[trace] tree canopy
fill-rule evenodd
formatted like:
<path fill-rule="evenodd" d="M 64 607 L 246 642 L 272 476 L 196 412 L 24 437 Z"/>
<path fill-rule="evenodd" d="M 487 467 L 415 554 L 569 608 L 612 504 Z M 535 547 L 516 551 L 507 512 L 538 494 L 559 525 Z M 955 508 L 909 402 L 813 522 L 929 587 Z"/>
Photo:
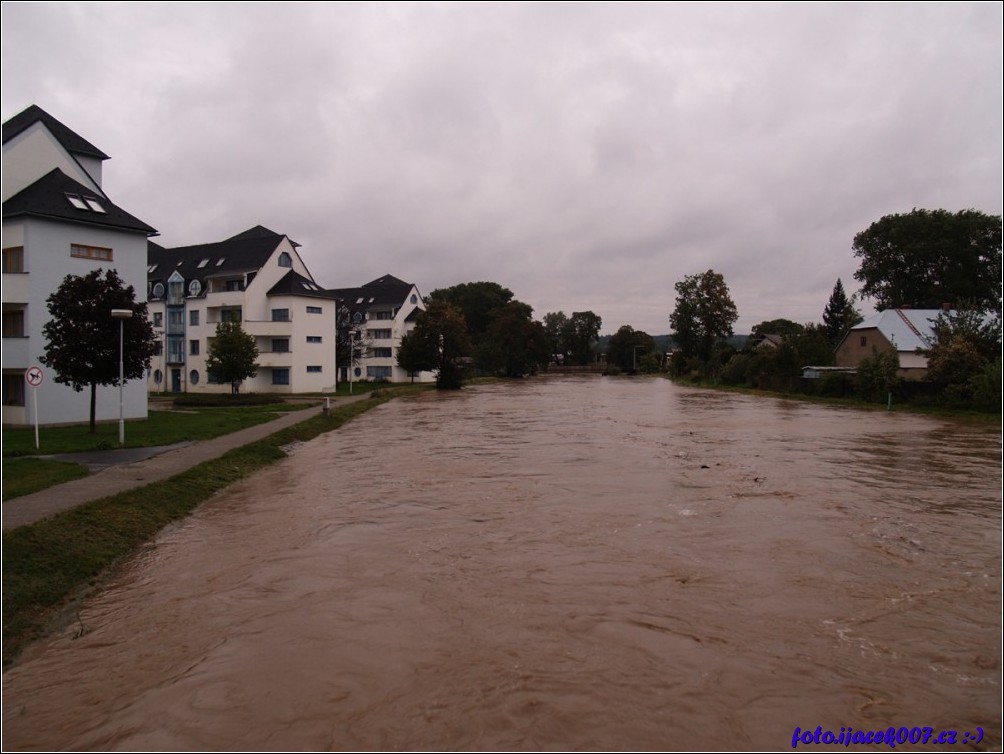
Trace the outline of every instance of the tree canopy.
<path fill-rule="evenodd" d="M 610 338 L 607 348 L 607 361 L 625 371 L 634 371 L 638 369 L 643 356 L 650 353 L 654 350 L 654 342 L 651 336 L 644 332 L 635 330 L 629 325 L 624 325 Z"/>
<path fill-rule="evenodd" d="M 403 337 L 398 352 L 398 365 L 410 372 L 431 371 L 436 372 L 436 384 L 439 389 L 459 389 L 463 382 L 463 371 L 462 360 L 471 353 L 472 348 L 463 314 L 457 308 L 441 298 L 430 300 L 427 309 L 417 316 L 415 329 Z"/>
<path fill-rule="evenodd" d="M 717 340 L 731 336 L 738 313 L 723 276 L 710 269 L 703 273 L 686 277 L 674 285 L 677 292 L 676 308 L 669 317 L 674 339 L 686 356 L 695 356 L 707 360 L 711 355 L 712 348 Z"/>
<path fill-rule="evenodd" d="M 983 310 L 1000 312 L 1002 287 L 1002 225 L 1000 216 L 991 216 L 972 209 L 952 213 L 944 209 L 928 210 L 914 208 L 910 213 L 885 216 L 854 237 L 853 252 L 862 261 L 854 277 L 863 283 L 862 294 L 875 300 L 879 309 L 899 307 L 936 308 L 943 303 L 957 303 L 965 299 Z"/>
<path fill-rule="evenodd" d="M 593 359 L 593 348 L 599 337 L 599 333 L 602 326 L 602 320 L 600 316 L 591 311 L 573 312 L 567 322 L 564 334 L 565 348 L 573 363 L 583 365 L 590 363 Z"/>
<path fill-rule="evenodd" d="M 259 353 L 253 336 L 243 330 L 241 323 L 236 321 L 220 322 L 216 329 L 215 337 L 209 344 L 206 360 L 206 368 L 216 382 L 230 382 L 232 394 L 238 394 L 241 382 L 257 374 L 257 360 Z"/>
<path fill-rule="evenodd" d="M 543 324 L 532 320 L 530 307 L 518 301 L 513 301 L 493 311 L 491 321 L 483 339 L 477 349 L 477 359 L 479 367 L 490 374 L 513 378 L 535 373 L 539 367 L 546 365 L 550 359 L 550 349 Z"/>
<path fill-rule="evenodd" d="M 66 276 L 57 290 L 47 298 L 47 305 L 51 318 L 42 328 L 46 340 L 45 353 L 39 360 L 56 372 L 55 382 L 68 385 L 79 393 L 86 386 L 90 386 L 90 432 L 95 432 L 96 416 L 96 386 L 119 385 L 120 323 L 122 334 L 123 371 L 126 381 L 143 378 L 156 346 L 156 337 L 147 316 L 147 303 L 136 301 L 134 287 L 125 285 L 115 270 L 104 271 L 97 269 L 84 276 Z M 111 317 L 111 309 L 129 309 L 134 313 L 130 319 L 118 320 Z"/>
<path fill-rule="evenodd" d="M 468 333 L 473 342 L 477 344 L 488 329 L 494 311 L 503 307 L 515 299 L 513 292 L 497 283 L 483 281 L 458 284 L 444 289 L 435 289 L 428 297 L 429 302 L 438 301 L 449 303 L 461 313 L 465 321 Z"/>
<path fill-rule="evenodd" d="M 832 348 L 836 348 L 840 341 L 849 329 L 862 321 L 862 317 L 844 291 L 842 280 L 838 278 L 823 313 L 823 327 L 826 338 Z"/>

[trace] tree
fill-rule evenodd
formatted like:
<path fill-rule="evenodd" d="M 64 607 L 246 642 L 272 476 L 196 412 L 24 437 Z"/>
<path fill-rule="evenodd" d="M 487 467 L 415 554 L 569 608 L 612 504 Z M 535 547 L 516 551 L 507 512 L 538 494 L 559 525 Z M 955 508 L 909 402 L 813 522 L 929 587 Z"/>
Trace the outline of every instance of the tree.
<path fill-rule="evenodd" d="M 565 331 L 565 351 L 570 354 L 573 363 L 583 365 L 590 363 L 593 359 L 593 347 L 598 338 L 602 323 L 601 317 L 590 311 L 573 312 L 567 323 Z"/>
<path fill-rule="evenodd" d="M 125 285 L 115 270 L 104 271 L 97 269 L 84 276 L 66 276 L 57 290 L 47 298 L 47 305 L 51 318 L 42 329 L 46 339 L 45 354 L 40 358 L 41 362 L 56 371 L 56 383 L 68 385 L 80 393 L 86 385 L 90 387 L 90 433 L 96 432 L 96 389 L 98 385 L 119 385 L 120 326 L 122 330 L 123 373 L 126 380 L 142 378 L 155 351 L 157 340 L 147 316 L 146 302 L 136 302 L 134 287 Z M 116 320 L 111 317 L 111 309 L 130 309 L 134 314 L 129 320 Z"/>
<path fill-rule="evenodd" d="M 783 339 L 797 335 L 802 334 L 805 330 L 804 326 L 789 319 L 780 318 L 775 320 L 764 321 L 754 326 L 751 330 L 751 335 L 761 337 L 769 334 L 778 335 Z"/>
<path fill-rule="evenodd" d="M 854 237 L 853 253 L 862 260 L 854 278 L 864 283 L 861 294 L 875 299 L 877 307 L 881 309 L 909 306 L 917 308 L 936 308 L 942 304 L 969 300 L 979 309 L 1000 311 L 1002 287 L 1002 231 L 1001 216 L 990 216 L 970 208 L 954 214 L 946 210 L 915 210 L 909 213 L 885 216 Z"/>
<path fill-rule="evenodd" d="M 566 354 L 565 347 L 565 336 L 568 325 L 568 318 L 562 311 L 546 313 L 543 321 L 545 333 L 551 352 L 552 357 L 555 364 L 562 363 Z"/>
<path fill-rule="evenodd" d="M 352 316 L 350 310 L 342 305 L 337 312 L 335 337 L 336 351 L 336 364 L 343 366 L 348 370 L 359 364 L 371 345 L 371 339 L 366 334 L 366 330 L 361 324 L 352 322 Z"/>
<path fill-rule="evenodd" d="M 437 389 L 458 389 L 462 386 L 463 376 L 462 360 L 470 354 L 472 348 L 463 314 L 452 305 L 441 299 L 429 301 L 428 308 L 417 316 L 415 329 L 403 337 L 398 353 L 398 365 L 410 371 L 435 371 Z"/>
<path fill-rule="evenodd" d="M 538 368 L 547 364 L 551 354 L 547 338 L 542 323 L 531 320 L 532 309 L 527 305 L 517 301 L 513 301 L 493 311 L 491 321 L 477 350 L 477 360 L 480 368 L 487 373 L 512 378 L 520 377 L 537 372 Z"/>
<path fill-rule="evenodd" d="M 607 359 L 609 364 L 613 364 L 625 371 L 637 371 L 641 358 L 654 350 L 654 341 L 646 332 L 634 330 L 630 325 L 624 325 L 610 338 L 607 348 Z"/>
<path fill-rule="evenodd" d="M 206 369 L 216 382 L 230 382 L 233 395 L 239 394 L 240 384 L 243 380 L 253 377 L 257 374 L 257 360 L 259 353 L 253 336 L 245 332 L 238 321 L 220 322 L 216 329 L 215 337 L 209 344 L 206 359 Z"/>
<path fill-rule="evenodd" d="M 979 390 L 979 385 L 986 381 L 986 375 L 999 370 L 1001 355 L 1001 321 L 999 316 L 989 316 L 966 303 L 954 311 L 940 313 L 934 323 L 935 343 L 928 353 L 928 380 L 941 386 L 943 397 L 949 402 L 968 403 Z M 980 400 L 979 404 L 985 404 L 987 400 Z"/>
<path fill-rule="evenodd" d="M 686 277 L 675 284 L 677 295 L 676 307 L 670 318 L 674 340 L 679 344 L 684 356 L 696 356 L 707 361 L 710 357 L 713 345 L 719 339 L 733 335 L 733 325 L 739 316 L 723 276 L 710 269 L 703 273 Z"/>
<path fill-rule="evenodd" d="M 474 343 L 478 344 L 491 323 L 492 313 L 514 300 L 513 292 L 497 283 L 483 281 L 459 284 L 445 289 L 435 289 L 428 297 L 428 301 L 439 301 L 448 303 L 460 311 L 465 321 L 469 336 Z"/>
<path fill-rule="evenodd" d="M 836 348 L 846 332 L 862 321 L 862 317 L 844 291 L 842 280 L 838 278 L 824 310 L 823 317 L 824 332 L 827 340 L 832 348 Z"/>

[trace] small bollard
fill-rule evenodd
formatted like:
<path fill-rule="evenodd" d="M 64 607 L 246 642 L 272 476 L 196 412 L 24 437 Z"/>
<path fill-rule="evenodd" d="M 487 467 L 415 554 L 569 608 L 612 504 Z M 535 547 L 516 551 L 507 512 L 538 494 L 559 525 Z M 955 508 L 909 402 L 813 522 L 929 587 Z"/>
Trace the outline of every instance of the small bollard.
<path fill-rule="evenodd" d="M 325 414 L 329 413 L 330 407 L 330 398 L 326 397 L 324 399 L 324 403 L 322 411 Z"/>

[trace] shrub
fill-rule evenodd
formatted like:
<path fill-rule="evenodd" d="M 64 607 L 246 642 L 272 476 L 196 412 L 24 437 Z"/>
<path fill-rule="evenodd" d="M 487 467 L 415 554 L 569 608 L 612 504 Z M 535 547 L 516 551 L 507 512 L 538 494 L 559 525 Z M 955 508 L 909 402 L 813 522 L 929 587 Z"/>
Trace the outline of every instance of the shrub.
<path fill-rule="evenodd" d="M 248 393 L 240 394 L 216 393 L 214 394 L 186 394 L 175 398 L 173 404 L 177 407 L 230 407 L 281 404 L 286 402 L 281 395 Z"/>

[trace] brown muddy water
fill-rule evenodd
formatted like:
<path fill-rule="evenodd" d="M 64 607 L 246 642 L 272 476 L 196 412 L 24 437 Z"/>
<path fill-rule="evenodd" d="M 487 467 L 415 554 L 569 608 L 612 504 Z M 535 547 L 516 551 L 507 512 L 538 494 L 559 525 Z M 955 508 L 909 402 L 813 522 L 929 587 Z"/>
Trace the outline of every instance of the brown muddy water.
<path fill-rule="evenodd" d="M 86 605 L 66 634 L 36 648 L 4 676 L 3 749 L 698 749 L 790 749 L 794 728 L 869 731 L 897 727 L 957 730 L 957 744 L 934 749 L 970 750 L 962 735 L 983 729 L 979 749 L 1000 747 L 1001 732 L 1001 427 L 680 388 L 660 379 L 541 378 L 394 401 L 294 451 L 290 458 L 218 496 L 161 536 Z"/>

